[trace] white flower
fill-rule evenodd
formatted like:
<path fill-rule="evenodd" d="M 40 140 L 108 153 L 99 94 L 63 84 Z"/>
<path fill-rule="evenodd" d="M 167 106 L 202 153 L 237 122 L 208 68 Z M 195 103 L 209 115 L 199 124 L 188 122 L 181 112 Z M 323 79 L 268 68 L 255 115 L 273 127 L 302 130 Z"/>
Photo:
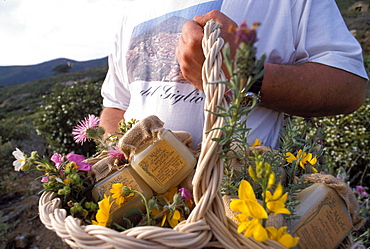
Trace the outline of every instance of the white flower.
<path fill-rule="evenodd" d="M 15 167 L 15 171 L 18 171 L 24 166 L 26 158 L 25 159 L 24 153 L 17 148 L 16 147 L 16 151 L 13 151 L 13 155 L 17 160 L 16 159 L 13 163 L 14 169 Z"/>
<path fill-rule="evenodd" d="M 63 180 L 57 177 L 56 176 L 55 180 L 60 183 L 63 183 Z"/>

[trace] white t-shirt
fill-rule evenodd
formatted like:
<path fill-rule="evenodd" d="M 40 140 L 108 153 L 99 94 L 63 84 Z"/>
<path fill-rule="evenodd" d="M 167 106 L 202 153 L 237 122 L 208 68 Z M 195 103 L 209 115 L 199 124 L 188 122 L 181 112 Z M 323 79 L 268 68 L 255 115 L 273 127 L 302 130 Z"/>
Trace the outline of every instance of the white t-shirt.
<path fill-rule="evenodd" d="M 124 117 L 126 121 L 135 118 L 139 120 L 150 115 L 157 115 L 164 123 L 165 128 L 177 131 L 187 131 L 193 136 L 195 149 L 202 139 L 204 94 L 189 83 L 182 77 L 175 55 L 175 51 L 182 25 L 196 15 L 204 14 L 216 8 L 240 24 L 245 19 L 249 25 L 256 21 L 262 23 L 258 29 L 257 56 L 267 54 L 266 62 L 293 65 L 308 62 L 315 62 L 339 68 L 367 78 L 363 64 L 361 47 L 353 36 L 348 31 L 334 0 L 206 0 L 136 0 L 129 9 L 125 10 L 124 17 L 109 58 L 109 70 L 102 88 L 103 106 L 126 110 Z M 252 129 L 247 142 L 252 143 L 255 138 L 262 140 L 264 145 L 276 148 L 283 119 L 282 113 L 257 106 L 249 116 L 247 124 Z"/>

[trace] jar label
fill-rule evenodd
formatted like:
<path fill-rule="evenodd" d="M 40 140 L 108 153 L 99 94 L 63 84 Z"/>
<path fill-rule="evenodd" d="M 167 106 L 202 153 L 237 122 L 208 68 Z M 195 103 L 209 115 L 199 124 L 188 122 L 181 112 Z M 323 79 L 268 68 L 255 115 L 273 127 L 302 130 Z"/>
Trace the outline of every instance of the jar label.
<path fill-rule="evenodd" d="M 151 151 L 138 165 L 143 169 L 145 173 L 149 176 L 161 187 L 165 186 L 187 163 L 185 159 L 178 152 L 168 141 L 164 140 L 160 140 L 154 147 Z"/>
<path fill-rule="evenodd" d="M 124 169 L 116 172 L 109 176 L 107 178 L 95 185 L 93 192 L 94 198 L 96 199 L 96 195 L 100 196 L 97 198 L 102 199 L 106 194 L 106 196 L 111 195 L 110 190 L 111 189 L 113 184 L 117 183 L 121 183 L 125 186 L 130 187 L 134 190 L 138 190 L 136 191 L 142 192 L 142 190 L 139 185 L 135 180 L 132 175 L 128 169 Z M 124 202 L 123 205 L 129 202 L 133 199 L 137 197 L 139 195 L 135 192 L 134 196 L 128 197 L 126 197 Z M 115 202 L 113 202 L 111 211 L 113 212 L 120 208 Z"/>
<path fill-rule="evenodd" d="M 352 225 L 351 222 L 335 197 L 333 193 L 328 192 L 305 216 L 301 217 L 301 221 L 293 229 L 293 234 L 299 238 L 299 248 L 304 249 L 320 248 L 327 249 L 333 249 L 338 247 L 338 245 L 349 232 Z M 309 198 L 305 201 L 311 201 Z"/>

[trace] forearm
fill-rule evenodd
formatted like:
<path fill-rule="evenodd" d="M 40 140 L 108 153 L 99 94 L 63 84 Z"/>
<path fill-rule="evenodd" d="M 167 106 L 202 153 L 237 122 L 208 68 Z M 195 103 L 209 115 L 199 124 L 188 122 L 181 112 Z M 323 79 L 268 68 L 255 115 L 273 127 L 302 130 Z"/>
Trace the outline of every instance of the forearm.
<path fill-rule="evenodd" d="M 118 131 L 118 124 L 123 118 L 125 111 L 120 109 L 114 108 L 105 107 L 102 111 L 100 117 L 100 126 L 104 128 L 106 133 L 105 132 L 105 136 L 108 136 L 108 134 L 116 134 L 114 133 Z"/>
<path fill-rule="evenodd" d="M 261 106 L 290 114 L 301 116 L 327 116 L 341 114 L 348 114 L 358 109 L 364 102 L 366 95 L 366 79 L 360 77 L 345 71 L 339 69 L 316 63 L 306 63 L 299 65 L 281 65 L 265 63 L 265 73 L 261 93 Z"/>

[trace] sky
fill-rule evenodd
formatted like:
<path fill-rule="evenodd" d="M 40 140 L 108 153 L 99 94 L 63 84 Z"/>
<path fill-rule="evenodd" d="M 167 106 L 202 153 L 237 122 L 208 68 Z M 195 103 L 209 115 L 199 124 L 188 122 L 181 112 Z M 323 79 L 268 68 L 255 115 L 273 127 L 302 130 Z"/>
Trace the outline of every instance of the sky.
<path fill-rule="evenodd" d="M 78 61 L 83 61 L 102 58 L 108 55 L 114 41 L 114 37 L 122 17 L 122 10 L 130 4 L 131 0 L 0 0 L 0 66 L 21 65 L 32 65 L 59 58 L 66 58 Z"/>

